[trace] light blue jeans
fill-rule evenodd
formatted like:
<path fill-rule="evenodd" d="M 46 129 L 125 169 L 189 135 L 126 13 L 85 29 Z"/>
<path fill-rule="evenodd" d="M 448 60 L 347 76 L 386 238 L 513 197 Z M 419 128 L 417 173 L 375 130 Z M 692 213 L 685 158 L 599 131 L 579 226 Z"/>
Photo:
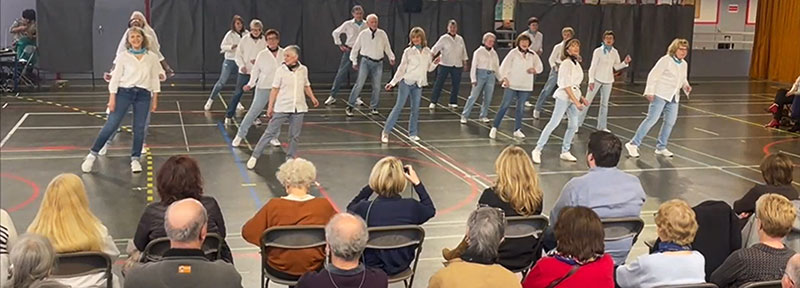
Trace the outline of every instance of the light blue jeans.
<path fill-rule="evenodd" d="M 537 142 L 536 150 L 541 151 L 544 147 L 553 131 L 556 129 L 562 120 L 565 114 L 567 114 L 568 120 L 568 126 L 564 136 L 561 151 L 562 153 L 567 152 L 570 150 L 572 140 L 578 128 L 578 123 L 580 112 L 574 104 L 570 101 L 556 98 L 555 105 L 552 116 L 548 123 L 543 130 Z"/>
<path fill-rule="evenodd" d="M 513 101 L 516 99 L 516 103 L 515 124 L 514 131 L 521 129 L 522 124 L 522 120 L 524 112 L 524 104 L 527 100 L 531 93 L 531 91 L 522 91 L 506 88 L 504 94 L 502 102 L 500 107 L 494 120 L 493 127 L 498 128 L 500 125 L 502 120 L 505 115 L 506 111 Z"/>
<path fill-rule="evenodd" d="M 226 114 L 226 118 L 230 118 L 234 117 L 238 105 L 244 92 L 243 87 L 249 82 L 251 75 L 249 74 L 244 74 L 238 73 L 236 84 L 236 88 L 230 100 Z"/>
<path fill-rule="evenodd" d="M 133 107 L 133 146 L 131 152 L 131 160 L 137 160 L 141 157 L 141 153 L 146 127 L 146 121 L 149 116 L 151 105 L 151 92 L 141 88 L 136 87 L 132 88 L 119 88 L 115 97 L 115 110 L 108 115 L 108 120 L 102 128 L 90 151 L 95 157 L 120 125 L 122 120 L 130 107 Z"/>
<path fill-rule="evenodd" d="M 468 118 L 477 99 L 483 91 L 483 104 L 482 102 L 479 118 L 483 118 L 487 117 L 488 111 L 493 95 L 495 84 L 495 75 L 493 70 L 476 69 L 476 75 L 477 81 L 476 85 L 472 87 L 470 95 L 465 105 L 461 117 Z"/>
<path fill-rule="evenodd" d="M 384 128 L 383 133 L 387 134 L 391 132 L 405 105 L 407 98 L 410 98 L 410 102 L 411 108 L 409 124 L 409 136 L 418 136 L 418 125 L 419 107 L 421 96 L 421 90 L 423 89 L 416 84 L 412 85 L 408 85 L 404 80 L 399 82 L 397 101 L 388 117 Z"/>
<path fill-rule="evenodd" d="M 383 61 L 375 62 L 365 57 L 361 57 L 360 64 L 358 67 L 358 75 L 355 86 L 353 88 L 349 96 L 348 105 L 351 107 L 355 107 L 356 98 L 358 97 L 366 81 L 367 75 L 372 79 L 372 94 L 370 104 L 370 109 L 377 109 L 378 106 L 380 93 L 382 88 L 381 83 L 383 65 Z"/>
<path fill-rule="evenodd" d="M 558 74 L 558 70 L 551 68 L 551 69 L 546 82 L 536 102 L 535 109 L 537 111 L 543 111 L 543 106 L 546 100 L 552 98 L 553 95 L 557 87 Z"/>
<path fill-rule="evenodd" d="M 247 133 L 254 121 L 261 114 L 265 107 L 268 103 L 271 89 L 256 89 L 254 94 L 254 98 L 248 111 L 241 122 L 238 131 L 236 135 L 243 139 L 246 138 Z M 277 138 L 279 134 L 280 130 L 279 130 L 275 137 Z"/>
<path fill-rule="evenodd" d="M 218 96 L 223 87 L 228 81 L 229 78 L 232 73 L 237 73 L 238 67 L 235 61 L 231 59 L 225 59 L 222 64 L 222 66 L 218 81 L 215 84 L 208 99 L 212 100 Z"/>
<path fill-rule="evenodd" d="M 331 90 L 330 96 L 334 98 L 338 92 L 343 82 L 346 81 L 348 72 L 352 68 L 352 63 L 349 57 L 351 52 L 349 51 L 343 53 L 340 62 Z"/>
<path fill-rule="evenodd" d="M 666 149 L 668 143 L 668 139 L 678 116 L 679 104 L 676 100 L 679 95 L 675 95 L 670 103 L 658 96 L 654 96 L 654 100 L 650 103 L 647 116 L 638 128 L 631 142 L 634 146 L 640 146 L 644 138 L 650 130 L 656 123 L 663 113 L 664 120 L 661 127 L 658 138 L 656 148 L 658 150 Z"/>
<path fill-rule="evenodd" d="M 294 158 L 296 155 L 296 148 L 299 141 L 299 138 L 303 123 L 304 113 L 281 113 L 275 112 L 269 122 L 268 126 L 259 140 L 255 148 L 251 157 L 259 158 L 271 140 L 276 138 L 279 134 L 282 124 L 288 121 L 289 123 L 289 143 L 287 155 L 288 158 Z"/>
<path fill-rule="evenodd" d="M 595 82 L 595 90 L 588 90 L 586 97 L 587 101 L 591 104 L 599 90 L 601 97 L 599 110 L 597 118 L 597 124 L 596 129 L 601 130 L 607 129 L 608 104 L 612 88 L 612 83 L 604 84 L 606 83 Z M 581 111 L 579 126 L 582 126 L 588 113 L 589 106 L 585 106 L 587 107 Z"/>

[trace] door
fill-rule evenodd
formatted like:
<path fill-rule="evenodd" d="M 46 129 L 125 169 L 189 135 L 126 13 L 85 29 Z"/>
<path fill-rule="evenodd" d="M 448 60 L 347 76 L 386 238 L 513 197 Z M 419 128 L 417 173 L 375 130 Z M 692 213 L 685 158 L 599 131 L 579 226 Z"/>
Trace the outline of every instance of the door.
<path fill-rule="evenodd" d="M 93 56 L 94 78 L 102 78 L 104 72 L 109 71 L 115 56 L 116 50 L 120 40 L 127 27 L 127 23 L 130 16 L 133 11 L 144 11 L 144 0 L 128 0 L 124 1 L 114 0 L 95 0 L 93 42 Z"/>

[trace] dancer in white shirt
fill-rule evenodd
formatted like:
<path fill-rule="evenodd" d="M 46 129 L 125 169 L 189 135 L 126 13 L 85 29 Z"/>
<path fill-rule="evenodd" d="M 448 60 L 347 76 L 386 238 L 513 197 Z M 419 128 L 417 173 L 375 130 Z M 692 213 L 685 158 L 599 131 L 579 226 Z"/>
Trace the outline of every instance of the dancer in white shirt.
<path fill-rule="evenodd" d="M 561 34 L 563 40 L 554 46 L 552 51 L 548 60 L 550 67 L 549 75 L 546 83 L 537 99 L 532 116 L 536 119 L 539 119 L 545 101 L 549 98 L 551 98 L 557 87 L 558 71 L 560 63 L 561 65 L 562 59 L 563 45 L 569 40 L 573 38 L 575 33 L 572 27 L 563 27 Z"/>
<path fill-rule="evenodd" d="M 534 74 L 540 74 L 543 69 L 543 65 L 538 55 L 529 49 L 531 41 L 529 36 L 520 33 L 515 42 L 516 48 L 510 50 L 502 62 L 499 69 L 500 79 L 502 79 L 502 85 L 505 90 L 501 105 L 497 112 L 493 125 L 489 133 L 489 138 L 494 139 L 496 138 L 497 131 L 505 115 L 506 111 L 513 101 L 516 100 L 515 124 L 514 129 L 513 136 L 517 138 L 523 138 L 526 136 L 521 132 L 522 121 L 524 110 L 524 103 L 533 91 L 534 81 Z"/>
<path fill-rule="evenodd" d="M 638 148 L 649 131 L 663 115 L 664 120 L 658 137 L 655 154 L 671 158 L 674 154 L 667 149 L 668 139 L 678 116 L 680 93 L 681 89 L 688 96 L 692 89 L 688 81 L 688 64 L 685 59 L 689 49 L 689 42 L 685 39 L 675 38 L 668 48 L 667 54 L 659 59 L 648 75 L 644 96 L 650 101 L 647 116 L 639 126 L 632 140 L 624 145 L 630 157 L 639 157 Z"/>
<path fill-rule="evenodd" d="M 593 51 L 592 61 L 588 73 L 588 86 L 586 98 L 588 102 L 586 109 L 582 110 L 578 127 L 582 126 L 588 111 L 588 105 L 590 105 L 598 91 L 601 93 L 601 97 L 599 110 L 597 118 L 597 130 L 608 131 L 607 124 L 608 104 L 614 80 L 614 72 L 626 68 L 631 61 L 631 57 L 628 55 L 621 61 L 618 51 L 613 46 L 615 39 L 615 35 L 613 31 L 609 30 L 604 32 L 602 45 Z"/>
<path fill-rule="evenodd" d="M 378 16 L 374 14 L 370 14 L 366 18 L 368 28 L 360 32 L 356 40 L 350 53 L 350 60 L 353 64 L 353 69 L 359 71 L 356 83 L 352 90 L 348 100 L 348 105 L 345 110 L 345 114 L 349 117 L 354 116 L 353 112 L 353 108 L 358 105 L 356 101 L 365 83 L 368 75 L 372 81 L 372 92 L 370 104 L 370 114 L 374 115 L 378 115 L 378 108 L 383 68 L 383 63 L 384 53 L 389 59 L 390 65 L 395 65 L 395 56 L 391 49 L 388 37 L 384 30 L 378 28 Z"/>
<path fill-rule="evenodd" d="M 460 123 L 466 124 L 472 109 L 478 97 L 483 93 L 483 101 L 478 119 L 485 124 L 491 121 L 488 117 L 488 111 L 492 98 L 495 85 L 495 78 L 498 81 L 502 80 L 499 73 L 499 58 L 495 49 L 496 37 L 493 33 L 488 32 L 483 35 L 482 45 L 474 51 L 470 68 L 470 76 L 472 87 L 471 92 L 462 112 Z"/>
<path fill-rule="evenodd" d="M 558 126 L 562 121 L 564 114 L 567 114 L 568 120 L 568 126 L 563 139 L 560 158 L 565 161 L 576 162 L 577 160 L 570 152 L 571 142 L 577 129 L 580 113 L 589 102 L 581 96 L 580 85 L 584 77 L 583 71 L 578 58 L 580 54 L 580 41 L 577 39 L 570 39 L 566 43 L 561 54 L 561 62 L 558 72 L 557 82 L 558 88 L 553 95 L 556 103 L 554 108 L 552 117 L 542 132 L 535 148 L 531 153 L 533 162 L 537 164 L 541 162 L 541 153 L 551 134 Z"/>
<path fill-rule="evenodd" d="M 252 70 L 256 60 L 257 55 L 263 50 L 267 48 L 267 43 L 262 35 L 263 25 L 261 21 L 257 19 L 253 19 L 250 23 L 250 33 L 246 36 L 242 37 L 237 46 L 235 54 L 235 61 L 239 69 L 237 77 L 236 88 L 230 100 L 225 118 L 225 125 L 229 125 L 233 123 L 233 118 L 235 115 L 236 110 L 244 110 L 239 108 L 241 98 L 244 92 L 243 88 L 250 80 Z"/>
<path fill-rule="evenodd" d="M 529 29 L 521 33 L 526 34 L 532 39 L 532 44 L 530 49 L 539 55 L 543 54 L 543 34 L 539 30 L 539 21 L 537 17 L 530 17 L 527 21 Z M 527 107 L 531 107 L 535 106 L 529 101 L 526 101 L 524 105 Z"/>
<path fill-rule="evenodd" d="M 427 46 L 427 42 L 424 30 L 419 27 L 413 27 L 409 34 L 409 46 L 404 50 L 400 64 L 393 78 L 385 87 L 386 91 L 391 91 L 391 89 L 399 84 L 398 96 L 397 101 L 387 119 L 385 126 L 381 135 L 381 143 L 388 143 L 389 139 L 389 134 L 392 130 L 404 107 L 407 99 L 410 98 L 411 112 L 410 110 L 409 133 L 409 138 L 413 141 L 419 141 L 418 130 L 419 103 L 420 103 L 422 87 L 427 86 L 427 73 L 433 71 L 439 62 L 440 58 L 433 59 L 433 53 Z"/>
<path fill-rule="evenodd" d="M 458 25 L 456 21 L 452 19 L 448 21 L 446 34 L 442 35 L 432 48 L 434 55 L 441 55 L 441 59 L 433 89 L 431 100 L 428 108 L 434 109 L 441 95 L 444 83 L 449 74 L 452 81 L 449 103 L 449 108 L 456 108 L 459 94 L 462 71 L 468 69 L 468 56 L 465 44 L 462 36 L 457 34 L 458 30 Z"/>
<path fill-rule="evenodd" d="M 354 44 L 359 33 L 368 27 L 366 26 L 363 19 L 364 11 L 361 5 L 356 5 L 352 7 L 351 12 L 353 18 L 344 22 L 332 32 L 334 43 L 341 50 L 342 54 L 341 60 L 332 86 L 330 95 L 323 104 L 328 105 L 335 103 L 337 94 L 342 83 L 346 81 L 347 74 L 352 68 L 353 64 L 350 60 L 350 52 Z M 340 37 L 344 34 L 346 39 L 343 44 Z M 360 98 L 357 98 L 357 103 L 360 102 Z"/>
<path fill-rule="evenodd" d="M 134 26 L 143 29 L 145 35 L 148 39 L 148 50 L 155 53 L 158 56 L 162 69 L 167 73 L 163 76 L 167 76 L 171 77 L 174 76 L 174 72 L 168 64 L 160 51 L 160 45 L 156 33 L 147 21 L 143 13 L 139 11 L 134 11 L 131 15 L 128 25 L 129 28 Z M 116 55 L 127 51 L 126 45 L 128 38 L 127 34 L 129 30 L 126 30 L 121 39 L 118 45 Z M 110 81 L 110 72 L 104 75 L 105 81 Z M 114 65 L 112 65 L 111 71 L 114 71 Z M 116 60 L 112 63 L 116 64 Z"/>
<path fill-rule="evenodd" d="M 220 45 L 220 53 L 224 55 L 224 59 L 218 80 L 215 84 L 207 101 L 204 106 L 204 111 L 210 111 L 215 97 L 219 97 L 220 92 L 232 73 L 236 73 L 239 69 L 235 61 L 236 55 L 236 49 L 243 36 L 249 32 L 244 27 L 242 16 L 234 15 L 231 25 L 231 29 L 226 33 Z"/>

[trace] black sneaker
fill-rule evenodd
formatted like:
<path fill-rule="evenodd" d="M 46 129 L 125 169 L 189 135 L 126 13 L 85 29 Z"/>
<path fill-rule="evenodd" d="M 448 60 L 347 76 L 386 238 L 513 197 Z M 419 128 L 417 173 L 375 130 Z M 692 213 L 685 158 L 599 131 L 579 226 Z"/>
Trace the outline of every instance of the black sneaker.
<path fill-rule="evenodd" d="M 373 115 L 379 115 L 379 111 L 376 109 L 371 109 L 370 114 Z"/>
<path fill-rule="evenodd" d="M 349 106 L 345 108 L 345 113 L 347 117 L 352 117 L 354 116 L 353 112 L 353 108 Z"/>

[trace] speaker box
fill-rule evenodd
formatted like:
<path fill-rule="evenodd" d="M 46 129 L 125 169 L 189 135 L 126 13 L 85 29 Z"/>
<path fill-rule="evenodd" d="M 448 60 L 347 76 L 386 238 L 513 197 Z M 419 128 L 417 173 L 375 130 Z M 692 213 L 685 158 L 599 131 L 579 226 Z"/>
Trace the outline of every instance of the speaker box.
<path fill-rule="evenodd" d="M 405 12 L 410 13 L 420 13 L 422 12 L 423 0 L 405 0 L 404 4 Z"/>

